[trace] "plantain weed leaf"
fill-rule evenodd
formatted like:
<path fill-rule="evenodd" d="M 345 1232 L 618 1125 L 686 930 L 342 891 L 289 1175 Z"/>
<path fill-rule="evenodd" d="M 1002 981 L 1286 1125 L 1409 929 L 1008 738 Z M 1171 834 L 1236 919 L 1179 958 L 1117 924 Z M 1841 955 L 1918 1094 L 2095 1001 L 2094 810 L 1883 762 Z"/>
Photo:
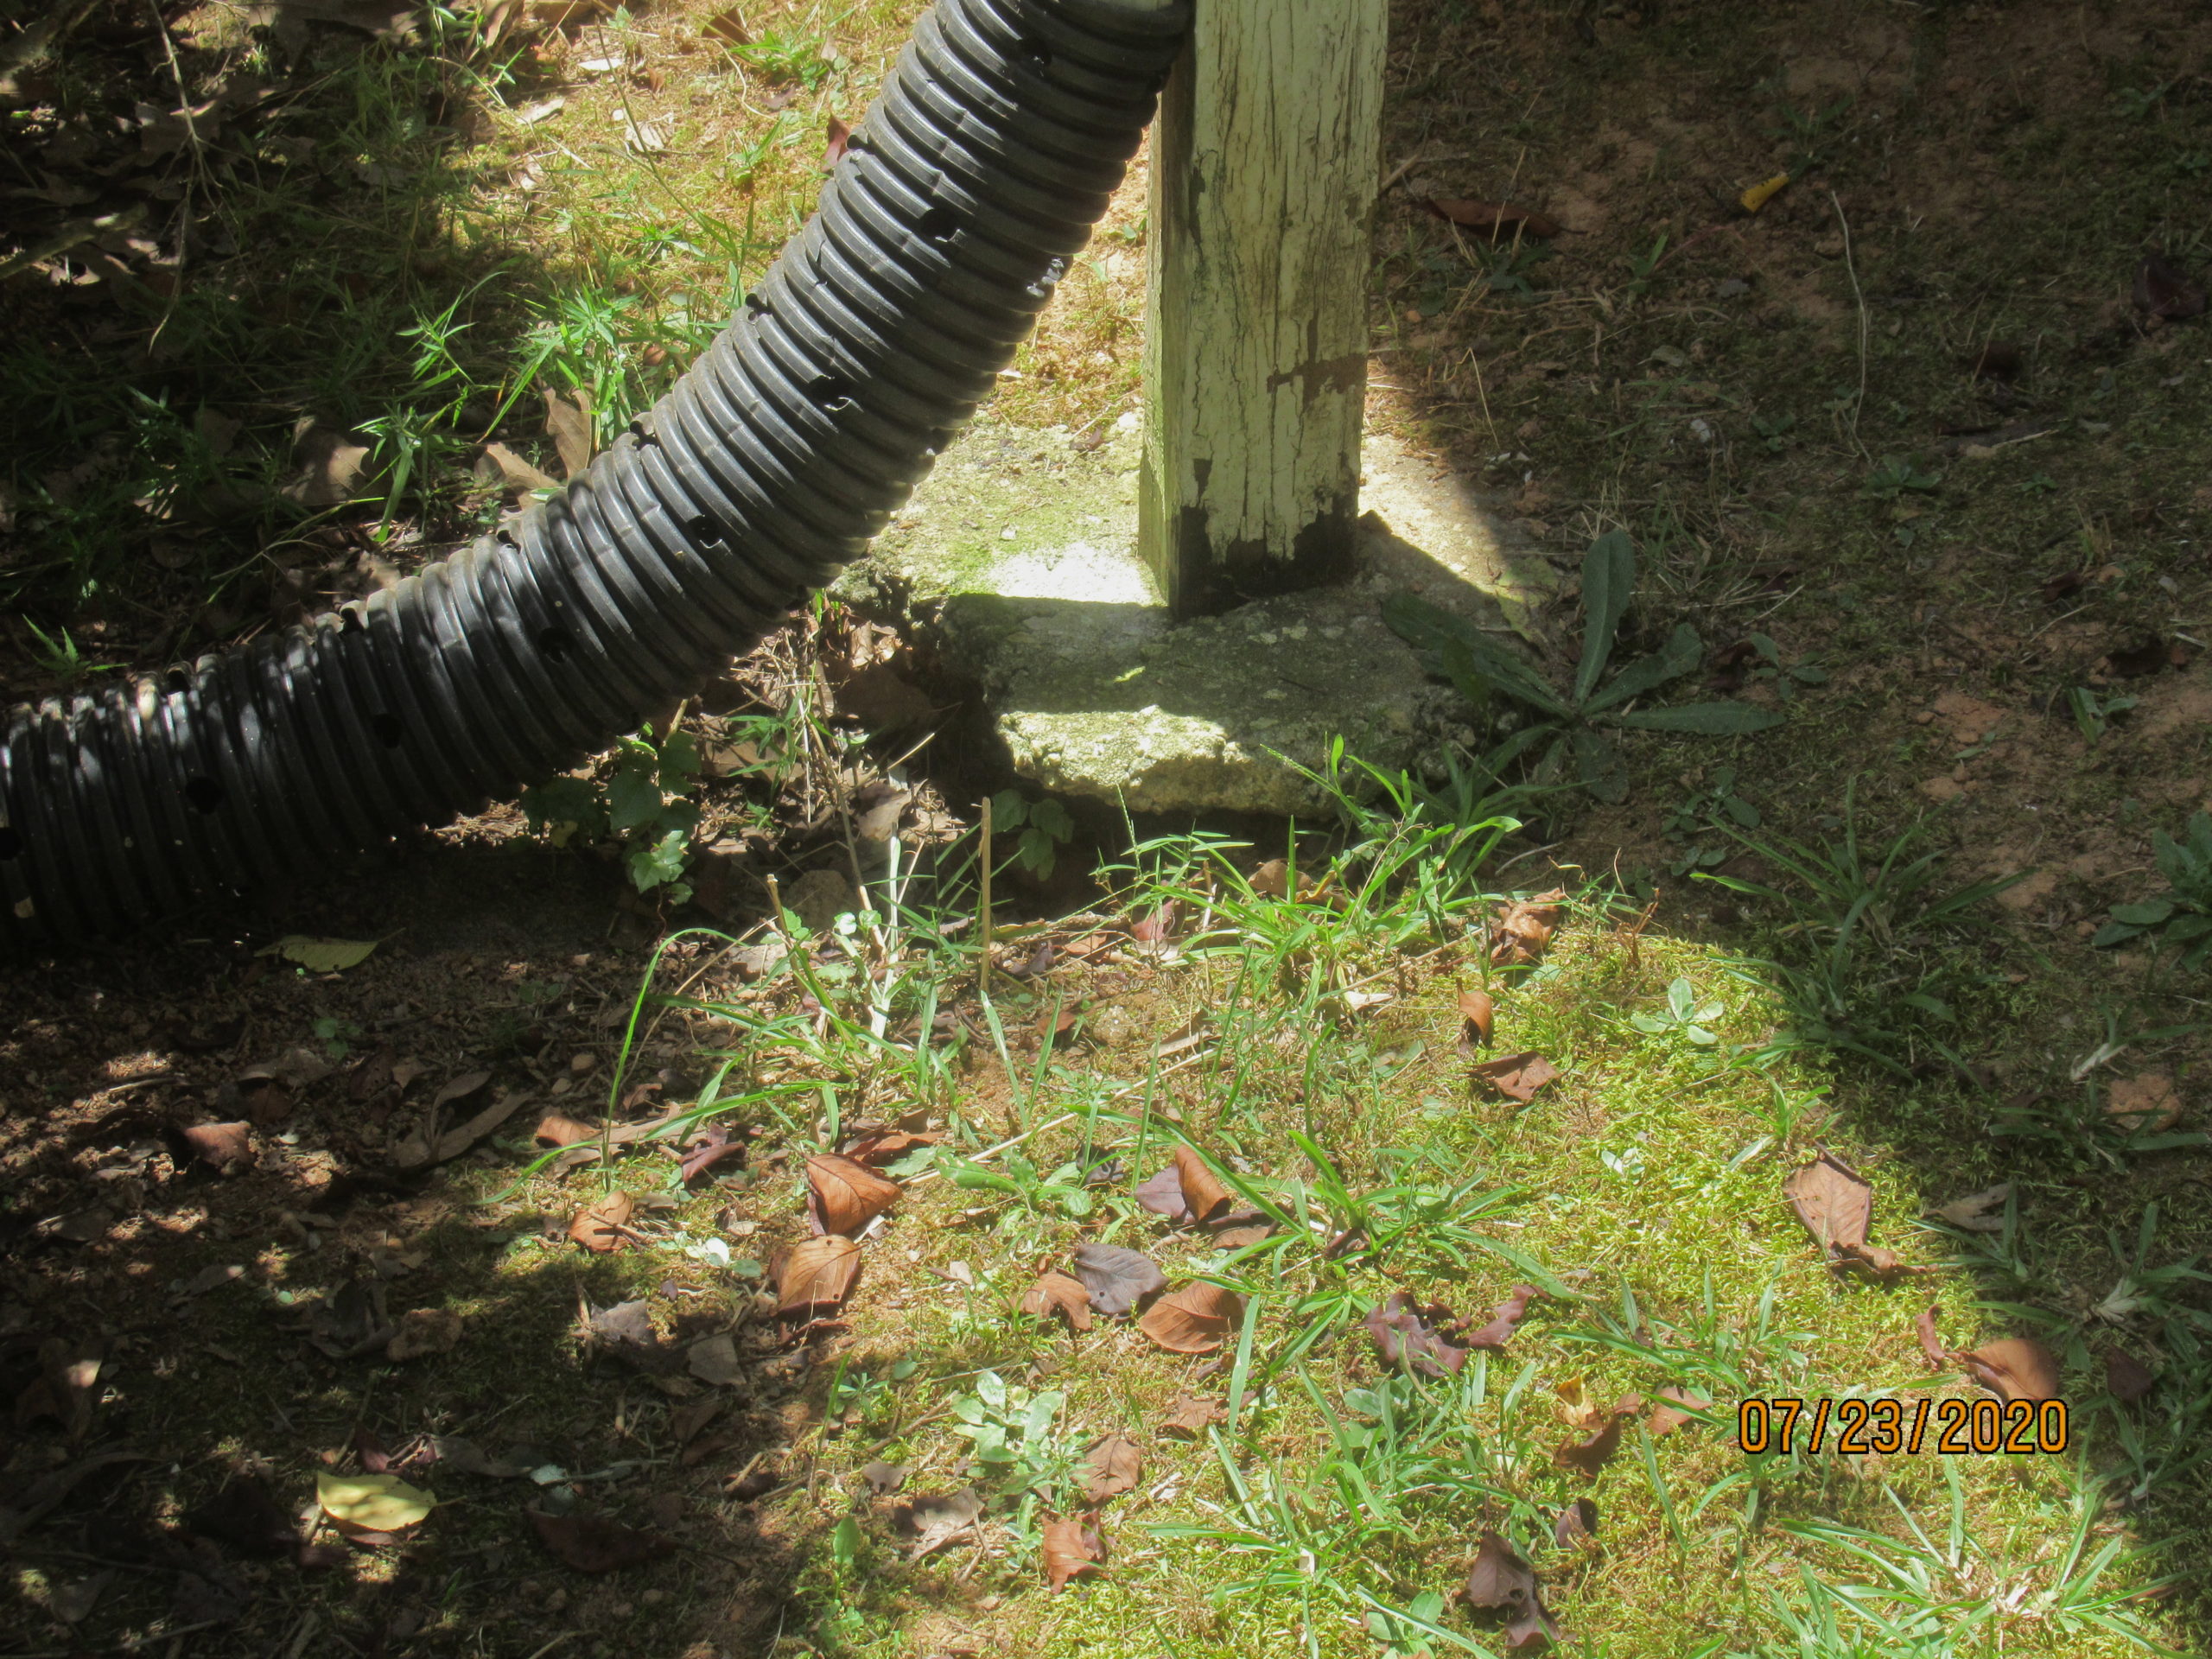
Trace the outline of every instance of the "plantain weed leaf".
<path fill-rule="evenodd" d="M 1553 687 L 1508 652 L 1471 631 L 1467 639 L 1447 646 L 1442 653 L 1447 662 L 1471 667 L 1497 690 L 1556 719 L 1570 718 L 1571 709 Z"/>
<path fill-rule="evenodd" d="M 1623 727 L 1647 730 L 1718 735 L 1744 734 L 1765 730 L 1781 723 L 1783 717 L 1777 712 L 1761 709 L 1745 702 L 1728 701 L 1670 707 L 1612 716 L 1613 722 Z"/>
<path fill-rule="evenodd" d="M 2141 926 L 2111 921 L 2098 930 L 2090 941 L 2093 949 L 2110 948 L 2138 937 L 2149 930 Z"/>
<path fill-rule="evenodd" d="M 2167 920 L 2173 914 L 2174 907 L 2171 901 L 2162 899 L 2155 899 L 2138 904 L 2123 905 L 2113 906 L 2110 914 L 2114 921 L 2137 927 L 2154 926 Z"/>
<path fill-rule="evenodd" d="M 1615 530 L 1600 536 L 1592 543 L 1583 563 L 1582 598 L 1585 613 L 1583 648 L 1575 681 L 1573 701 L 1579 704 L 1586 701 L 1596 686 L 1610 657 L 1616 632 L 1633 595 L 1635 572 L 1634 546 L 1624 531 Z"/>
<path fill-rule="evenodd" d="M 1694 670 L 1703 657 L 1700 637 L 1691 626 L 1679 624 L 1663 648 L 1624 667 L 1602 691 L 1582 704 L 1586 716 L 1616 706 Z"/>
<path fill-rule="evenodd" d="M 1462 637 L 1467 625 L 1460 619 L 1411 594 L 1399 593 L 1388 595 L 1379 607 L 1386 624 L 1402 639 L 1421 651 L 1435 652 L 1447 640 Z"/>
<path fill-rule="evenodd" d="M 1462 643 L 1449 640 L 1434 651 L 1422 654 L 1424 670 L 1446 678 L 1459 692 L 1471 709 L 1479 715 L 1487 707 L 1492 686 L 1491 677 L 1486 676 Z"/>
<path fill-rule="evenodd" d="M 1578 728 L 1572 734 L 1574 756 L 1581 785 L 1598 800 L 1617 804 L 1626 798 L 1628 786 L 1619 755 L 1613 745 L 1602 733 L 1589 728 Z"/>
<path fill-rule="evenodd" d="M 1493 643 L 1477 626 L 1409 594 L 1395 594 L 1384 601 L 1382 609 L 1387 624 L 1410 644 L 1434 654 L 1446 675 L 1475 701 L 1480 701 L 1467 683 L 1474 681 L 1562 720 L 1571 712 L 1554 689 L 1508 651 Z"/>
<path fill-rule="evenodd" d="M 1530 725 L 1510 735 L 1483 760 L 1482 765 L 1493 779 L 1502 779 L 1506 766 L 1543 741 L 1558 736 L 1563 728 L 1555 722 L 1542 722 Z"/>
<path fill-rule="evenodd" d="M 1573 751 L 1574 733 L 1568 728 L 1548 728 L 1555 736 L 1533 769 L 1530 780 L 1540 791 L 1575 787 L 1574 779 L 1569 776 L 1569 762 Z"/>

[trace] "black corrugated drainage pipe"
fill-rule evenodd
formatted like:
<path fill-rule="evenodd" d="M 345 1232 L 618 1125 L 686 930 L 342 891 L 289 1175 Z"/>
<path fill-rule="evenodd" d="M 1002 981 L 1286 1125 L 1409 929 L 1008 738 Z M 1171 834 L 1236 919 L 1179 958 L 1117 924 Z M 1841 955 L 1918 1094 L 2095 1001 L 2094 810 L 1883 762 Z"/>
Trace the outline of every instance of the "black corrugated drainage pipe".
<path fill-rule="evenodd" d="M 862 551 L 994 384 L 1119 182 L 1189 22 L 1190 0 L 941 0 L 924 17 L 823 191 L 818 213 L 777 260 L 739 317 L 655 407 L 573 482 L 498 538 L 487 538 L 359 603 L 159 678 L 11 711 L 0 751 L 0 941 L 21 946 L 111 934 L 320 858 L 453 817 L 575 765 L 700 684 Z"/>

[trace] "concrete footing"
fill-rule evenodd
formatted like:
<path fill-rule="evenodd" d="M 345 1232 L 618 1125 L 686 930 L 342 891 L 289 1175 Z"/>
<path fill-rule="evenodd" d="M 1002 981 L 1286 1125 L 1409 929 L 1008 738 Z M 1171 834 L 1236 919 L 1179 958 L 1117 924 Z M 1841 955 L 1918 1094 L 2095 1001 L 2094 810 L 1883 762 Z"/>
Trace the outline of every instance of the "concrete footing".
<path fill-rule="evenodd" d="M 1317 768 L 1332 736 L 1377 766 L 1419 768 L 1449 741 L 1474 742 L 1456 691 L 1425 677 L 1412 652 L 1381 620 L 1380 601 L 1407 588 L 1500 631 L 1541 641 L 1541 608 L 1557 592 L 1559 572 L 1497 509 L 1446 468 L 1376 433 L 1364 442 L 1359 572 L 1348 586 L 1258 601 L 1224 614 L 1173 623 L 1136 550 L 1139 435 L 1129 416 L 1090 449 L 1063 433 L 971 426 L 874 546 L 831 590 L 843 601 L 915 636 L 983 699 L 1016 773 L 1043 789 L 1151 813 L 1231 810 L 1305 815 L 1325 801 L 1287 760 Z"/>

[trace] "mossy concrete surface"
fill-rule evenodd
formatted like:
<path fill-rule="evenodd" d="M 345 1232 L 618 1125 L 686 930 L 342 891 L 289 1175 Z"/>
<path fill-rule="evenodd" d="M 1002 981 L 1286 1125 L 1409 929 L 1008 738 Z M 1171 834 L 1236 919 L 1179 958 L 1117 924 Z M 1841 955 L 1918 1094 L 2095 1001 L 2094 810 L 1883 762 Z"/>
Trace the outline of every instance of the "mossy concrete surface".
<path fill-rule="evenodd" d="M 1364 446 L 1359 570 L 1347 586 L 1255 601 L 1225 614 L 1173 623 L 1136 547 L 1140 433 L 1129 415 L 1091 448 L 1065 433 L 979 425 L 952 447 L 902 513 L 832 591 L 849 603 L 912 632 L 985 701 L 1014 772 L 1044 788 L 1156 813 L 1227 809 L 1282 813 L 1313 811 L 1324 798 L 1297 767 L 1318 768 L 1333 736 L 1376 766 L 1419 767 L 1450 739 L 1469 740 L 1458 693 L 1426 677 L 1414 654 L 1382 622 L 1379 604 L 1390 592 L 1412 590 L 1506 632 L 1535 636 L 1537 607 L 1558 586 L 1554 566 L 1456 477 L 1390 438 L 1370 433 Z"/>

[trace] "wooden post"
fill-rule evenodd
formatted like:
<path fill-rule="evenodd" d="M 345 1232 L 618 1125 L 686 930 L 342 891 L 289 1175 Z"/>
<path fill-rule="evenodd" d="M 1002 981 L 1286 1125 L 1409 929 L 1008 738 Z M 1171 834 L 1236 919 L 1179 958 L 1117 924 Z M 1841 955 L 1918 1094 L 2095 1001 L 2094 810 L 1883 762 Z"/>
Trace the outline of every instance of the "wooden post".
<path fill-rule="evenodd" d="M 1147 406 L 1139 545 L 1177 616 L 1216 613 L 1252 598 L 1343 580 L 1352 568 L 1368 340 L 1367 286 L 1376 179 L 1388 0 L 1199 0 L 1192 39 L 1169 79 L 1153 133 L 1146 358 Z"/>

